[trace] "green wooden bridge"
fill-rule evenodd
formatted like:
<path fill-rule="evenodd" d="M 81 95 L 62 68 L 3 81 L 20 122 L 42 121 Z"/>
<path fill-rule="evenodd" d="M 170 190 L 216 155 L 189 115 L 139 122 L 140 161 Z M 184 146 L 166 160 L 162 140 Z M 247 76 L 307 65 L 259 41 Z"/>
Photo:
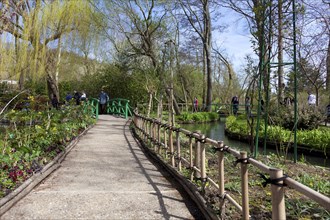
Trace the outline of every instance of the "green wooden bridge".
<path fill-rule="evenodd" d="M 131 106 L 129 105 L 130 101 L 126 99 L 119 98 L 115 98 L 109 100 L 106 105 L 106 114 L 113 115 L 121 116 L 125 118 L 126 119 L 131 116 L 133 115 L 132 112 L 133 110 Z M 84 103 L 84 112 L 93 115 L 97 120 L 99 117 L 99 100 L 95 98 L 92 98 L 88 100 L 88 101 Z"/>

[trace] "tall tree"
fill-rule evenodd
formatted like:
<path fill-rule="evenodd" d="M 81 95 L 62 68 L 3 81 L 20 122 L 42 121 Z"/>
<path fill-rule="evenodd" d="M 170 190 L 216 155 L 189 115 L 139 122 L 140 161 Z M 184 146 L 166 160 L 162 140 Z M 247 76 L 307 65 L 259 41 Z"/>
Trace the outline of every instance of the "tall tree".
<path fill-rule="evenodd" d="M 31 77 L 46 76 L 47 83 L 49 92 L 49 96 L 55 96 L 59 99 L 59 92 L 56 67 L 58 64 L 61 44 L 67 36 L 75 31 L 78 31 L 82 22 L 88 22 L 92 12 L 88 1 L 67 1 L 55 0 L 51 1 L 31 0 L 13 1 L 15 0 L 5 0 L 0 5 L 1 17 L 0 30 L 4 33 L 8 33 L 11 37 L 20 38 L 20 48 L 19 63 L 15 64 L 21 66 L 20 77 L 21 88 L 23 86 L 25 77 L 23 70 L 28 69 Z M 50 44 L 53 48 L 57 41 L 58 50 L 52 50 Z"/>
<path fill-rule="evenodd" d="M 206 88 L 205 107 L 207 111 L 211 111 L 212 97 L 212 59 L 211 54 L 212 46 L 211 48 L 212 38 L 211 16 L 210 9 L 210 0 L 201 0 L 193 1 L 179 0 L 180 5 L 189 23 L 201 40 L 203 45 L 203 49 L 204 75 L 206 78 L 207 86 Z"/>
<path fill-rule="evenodd" d="M 330 102 L 330 34 L 330 3 L 325 1 L 321 1 L 317 2 L 310 0 L 302 0 L 302 9 L 299 15 L 298 26 L 300 34 L 299 37 L 298 52 L 300 59 L 308 63 L 308 67 L 309 66 L 317 72 L 319 76 L 319 80 L 324 80 L 325 85 L 328 97 Z M 318 93 L 317 84 L 315 80 L 308 80 L 314 87 L 314 92 Z M 309 75 L 305 76 L 312 79 Z"/>
<path fill-rule="evenodd" d="M 302 0 L 304 12 L 301 15 L 300 23 L 300 27 L 302 39 L 300 40 L 301 44 L 299 48 L 299 52 L 303 58 L 312 61 L 315 65 L 315 69 L 321 67 L 320 71 L 325 75 L 325 82 L 327 94 L 330 102 L 330 12 L 329 14 L 330 6 L 330 2 L 325 0 L 320 1 Z"/>
<path fill-rule="evenodd" d="M 272 46 L 267 34 L 271 33 L 272 31 L 269 23 L 266 22 L 269 11 L 269 4 L 264 0 L 224 0 L 221 4 L 225 7 L 229 8 L 233 10 L 239 14 L 246 20 L 251 34 L 253 35 L 253 40 L 252 38 L 254 49 L 259 59 L 259 74 L 261 75 L 261 79 L 263 83 L 264 90 L 267 91 L 270 89 L 268 88 L 269 82 L 269 74 L 268 69 L 265 64 L 270 59 L 268 51 Z"/>
<path fill-rule="evenodd" d="M 147 0 L 124 1 L 116 0 L 112 0 L 110 1 L 105 1 L 106 9 L 104 12 L 104 17 L 110 26 L 103 28 L 107 32 L 111 32 L 108 36 L 117 53 L 121 55 L 121 57 L 135 65 L 130 65 L 129 68 L 134 69 L 152 68 L 159 80 L 158 84 L 163 84 L 162 88 L 166 93 L 169 98 L 170 92 L 168 88 L 168 83 L 163 76 L 164 75 L 162 61 L 162 50 L 166 47 L 165 43 L 170 39 L 174 38 L 168 30 L 168 26 L 166 25 L 167 13 L 166 5 L 163 1 Z M 146 80 L 151 81 L 156 83 L 154 75 L 145 74 Z M 152 86 L 148 86 L 149 89 L 154 88 L 149 93 L 154 95 L 156 91 L 158 91 L 158 85 Z M 174 98 L 174 108 L 177 114 L 181 113 Z M 130 62 L 135 60 L 136 62 Z"/>

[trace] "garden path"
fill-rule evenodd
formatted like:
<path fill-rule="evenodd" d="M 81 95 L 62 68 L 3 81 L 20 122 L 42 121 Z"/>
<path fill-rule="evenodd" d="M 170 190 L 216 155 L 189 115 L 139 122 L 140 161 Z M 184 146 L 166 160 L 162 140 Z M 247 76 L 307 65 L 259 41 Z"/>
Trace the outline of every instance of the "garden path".
<path fill-rule="evenodd" d="M 190 219 L 201 218 L 200 212 L 191 201 L 182 194 L 176 184 L 169 181 L 169 176 L 154 165 L 148 160 L 131 134 L 129 128 L 129 120 L 101 114 L 97 124 L 84 135 L 66 157 L 59 168 L 2 216 L 1 219 L 125 219 Z"/>

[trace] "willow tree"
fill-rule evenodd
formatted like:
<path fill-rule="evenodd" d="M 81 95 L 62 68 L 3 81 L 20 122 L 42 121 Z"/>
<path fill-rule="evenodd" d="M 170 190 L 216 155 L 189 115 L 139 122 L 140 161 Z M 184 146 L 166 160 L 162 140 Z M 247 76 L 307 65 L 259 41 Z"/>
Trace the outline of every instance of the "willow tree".
<path fill-rule="evenodd" d="M 18 39 L 16 46 L 17 56 L 11 56 L 11 53 L 1 56 L 1 68 L 6 68 L 4 71 L 8 71 L 4 63 L 9 61 L 11 65 L 16 66 L 14 75 L 19 79 L 20 88 L 23 89 L 26 78 L 33 79 L 44 77 L 46 78 L 48 89 L 48 93 L 51 98 L 54 94 L 59 100 L 58 73 L 61 50 L 65 43 L 70 43 L 82 28 L 86 28 L 85 24 L 89 22 L 92 12 L 90 7 L 88 1 L 72 1 L 50 0 L 46 1 L 36 0 L 24 0 L 20 1 L 8 0 L 4 0 L 0 5 L 0 13 L 1 19 L 0 28 L 2 36 L 1 39 L 1 45 L 10 45 L 1 50 L 13 51 L 11 47 L 13 39 Z"/>

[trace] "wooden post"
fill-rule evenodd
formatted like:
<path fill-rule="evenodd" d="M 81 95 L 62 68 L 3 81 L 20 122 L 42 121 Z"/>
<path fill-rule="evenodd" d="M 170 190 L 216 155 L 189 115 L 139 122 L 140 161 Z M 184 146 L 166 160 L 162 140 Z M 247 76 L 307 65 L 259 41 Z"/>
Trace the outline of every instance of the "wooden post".
<path fill-rule="evenodd" d="M 158 149 L 158 154 L 162 153 L 161 152 L 161 126 L 159 121 L 157 124 L 157 135 Z"/>
<path fill-rule="evenodd" d="M 272 219 L 276 219 L 285 220 L 286 218 L 285 204 L 284 195 L 284 187 L 273 184 L 271 184 L 272 207 Z M 271 168 L 270 171 L 270 179 L 275 180 L 273 179 L 278 179 L 283 177 L 283 171 L 279 169 L 273 168 Z M 283 184 L 283 181 L 278 181 L 277 184 Z"/>
<path fill-rule="evenodd" d="M 242 217 L 244 220 L 248 220 L 249 218 L 249 204 L 248 185 L 248 171 L 247 156 L 247 152 L 243 151 L 241 152 L 240 153 L 240 159 L 247 159 L 241 161 L 241 179 L 242 197 L 242 211 L 243 209 Z"/>
<path fill-rule="evenodd" d="M 152 128 L 153 124 L 153 120 L 151 118 L 149 121 L 149 141 L 151 142 L 149 142 L 152 147 L 152 145 L 153 135 L 152 137 L 153 133 L 153 128 L 152 130 L 153 126 Z"/>
<path fill-rule="evenodd" d="M 189 140 L 189 147 L 190 161 L 190 165 L 191 173 L 190 180 L 193 181 L 193 177 L 194 173 L 192 169 L 194 165 L 193 156 L 193 145 L 192 138 L 190 135 Z"/>
<path fill-rule="evenodd" d="M 221 218 L 223 218 L 224 213 L 225 215 L 224 204 L 225 200 L 224 195 L 225 195 L 224 186 L 224 154 L 223 150 L 219 150 L 224 147 L 224 145 L 223 141 L 219 141 L 221 142 L 218 142 L 217 150 L 218 158 L 218 166 L 219 164 L 218 170 L 219 176 L 218 183 L 219 187 L 220 203 L 219 207 L 220 213 Z"/>
<path fill-rule="evenodd" d="M 205 141 L 205 136 L 204 134 L 200 134 L 201 149 L 200 149 L 201 151 L 200 156 L 201 154 L 200 164 L 201 172 L 201 176 L 203 191 L 203 193 L 205 193 L 206 181 L 207 181 L 206 170 L 206 159 L 205 150 L 205 146 L 204 139 Z"/>
<path fill-rule="evenodd" d="M 201 144 L 198 140 L 196 143 L 195 154 L 195 162 L 194 164 L 198 169 L 201 163 L 201 159 L 200 155 L 201 149 Z M 194 171 L 194 177 L 198 179 L 201 177 L 200 173 L 196 171 Z M 202 131 L 197 131 L 194 133 L 196 133 L 200 134 L 201 132 Z"/>
<path fill-rule="evenodd" d="M 143 125 L 144 137 L 144 141 L 146 144 L 147 140 L 147 122 L 145 118 L 143 120 L 144 127 Z"/>
<path fill-rule="evenodd" d="M 168 149 L 167 143 L 167 139 L 166 132 L 167 134 L 166 130 L 167 131 L 166 127 L 164 127 L 164 142 L 165 154 L 164 158 L 167 158 L 167 147 Z"/>
<path fill-rule="evenodd" d="M 152 139 L 154 147 L 154 152 L 157 152 L 157 145 L 156 141 L 157 143 L 156 132 L 156 121 L 154 118 L 153 123 L 153 139 Z"/>
<path fill-rule="evenodd" d="M 175 167 L 175 163 L 174 152 L 173 140 L 173 136 L 172 125 L 169 130 L 169 140 L 170 154 L 170 158 L 172 167 Z"/>
<path fill-rule="evenodd" d="M 181 167 L 181 156 L 180 141 L 180 133 L 178 129 L 176 132 L 176 142 L 177 148 L 178 164 L 178 169 L 180 172 L 182 168 Z"/>

